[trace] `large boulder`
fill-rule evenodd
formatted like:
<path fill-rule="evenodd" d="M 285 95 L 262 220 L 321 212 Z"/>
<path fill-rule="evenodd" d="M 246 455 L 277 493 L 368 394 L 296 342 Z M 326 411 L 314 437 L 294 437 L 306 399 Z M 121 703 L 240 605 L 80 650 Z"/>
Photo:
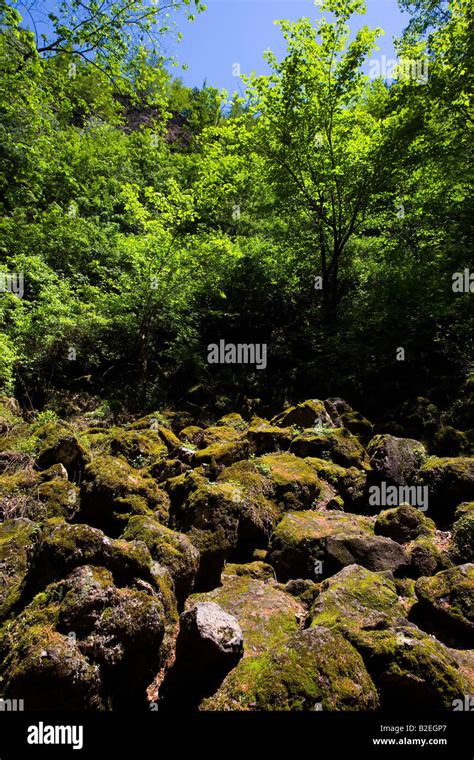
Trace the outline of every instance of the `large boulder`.
<path fill-rule="evenodd" d="M 167 708 L 171 710 L 175 704 L 180 709 L 196 706 L 203 698 L 214 693 L 230 670 L 235 667 L 242 656 L 244 647 L 243 635 L 239 624 L 235 617 L 226 612 L 214 602 L 197 602 L 180 616 L 179 633 L 176 646 L 176 658 L 173 666 L 166 676 L 160 691 L 160 696 Z"/>
<path fill-rule="evenodd" d="M 417 478 L 417 483 L 422 486 L 427 486 L 429 495 L 429 506 L 439 513 L 441 518 L 447 521 L 451 518 L 455 507 L 461 502 L 474 500 L 474 458 L 466 457 L 430 457 L 419 470 Z"/>
<path fill-rule="evenodd" d="M 194 580 L 198 570 L 200 557 L 199 552 L 185 534 L 174 531 L 161 524 L 152 517 L 137 515 L 130 518 L 122 537 L 128 541 L 137 541 L 144 542 L 150 551 L 151 557 L 169 570 L 174 582 L 177 601 L 181 608 L 193 588 Z"/>
<path fill-rule="evenodd" d="M 26 583 L 30 567 L 37 549 L 41 532 L 39 524 L 25 518 L 16 518 L 0 524 L 0 585 L 1 589 L 0 604 L 0 623 L 17 607 L 21 599 Z"/>
<path fill-rule="evenodd" d="M 4 698 L 23 698 L 28 709 L 84 709 L 145 707 L 146 687 L 162 664 L 162 646 L 165 629 L 165 612 L 159 597 L 151 588 L 119 588 L 114 585 L 111 573 L 103 568 L 84 566 L 77 569 L 65 579 L 49 586 L 35 598 L 4 632 L 0 640 L 0 671 Z"/>
<path fill-rule="evenodd" d="M 416 583 L 415 590 L 419 602 L 412 610 L 414 620 L 422 627 L 435 635 L 440 639 L 451 646 L 459 648 L 472 648 L 474 640 L 474 565 L 469 563 L 444 570 L 431 577 L 420 577 Z"/>
<path fill-rule="evenodd" d="M 268 561 L 274 566 L 279 580 L 286 581 L 292 578 L 307 578 L 319 580 L 337 571 L 346 565 L 356 563 L 373 570 L 390 570 L 398 572 L 405 570 L 409 563 L 406 553 L 400 545 L 390 539 L 373 535 L 373 522 L 370 518 L 329 511 L 318 510 L 287 513 L 275 530 L 270 543 Z"/>
<path fill-rule="evenodd" d="M 456 510 L 452 534 L 452 545 L 451 552 L 455 561 L 460 562 L 474 562 L 474 502 L 467 502 L 460 505 Z"/>
<path fill-rule="evenodd" d="M 419 509 L 408 504 L 403 504 L 398 507 L 385 510 L 379 513 L 376 519 L 374 527 L 375 534 L 384 536 L 390 538 L 399 543 L 404 544 L 421 537 L 434 535 L 436 528 L 435 523 L 424 515 Z"/>
<path fill-rule="evenodd" d="M 138 514 L 153 516 L 162 522 L 166 522 L 168 518 L 169 498 L 150 477 L 133 468 L 126 462 L 110 456 L 99 456 L 86 466 L 80 493 L 80 512 L 77 519 L 104 530 L 108 535 L 117 536 L 123 531 L 131 515 Z"/>
<path fill-rule="evenodd" d="M 79 483 L 81 479 L 86 465 L 91 458 L 72 430 L 62 423 L 58 424 L 49 422 L 36 431 L 35 436 L 39 441 L 39 452 L 37 458 L 37 464 L 40 469 L 46 469 L 56 464 L 62 464 L 65 468 L 71 481 Z"/>
<path fill-rule="evenodd" d="M 244 659 L 226 679 L 216 694 L 203 702 L 201 710 L 276 711 L 355 710 L 372 710 L 378 708 L 378 694 L 359 654 L 340 634 L 322 627 L 316 627 L 295 634 L 289 639 L 284 651 L 277 654 L 269 651 L 256 658 Z"/>
<path fill-rule="evenodd" d="M 284 509 L 299 509 L 311 506 L 321 492 L 321 484 L 315 470 L 305 462 L 294 455 L 289 453 L 275 453 L 263 455 L 254 460 L 255 466 L 260 473 L 270 480 L 274 487 L 276 501 Z"/>
<path fill-rule="evenodd" d="M 291 407 L 272 418 L 271 424 L 283 428 L 293 426 L 301 428 L 312 428 L 316 426 L 328 427 L 331 428 L 335 426 L 332 420 L 326 409 L 324 402 L 316 399 L 312 399 Z"/>
<path fill-rule="evenodd" d="M 356 467 L 362 469 L 369 469 L 367 453 L 356 437 L 345 428 L 328 429 L 322 428 L 313 430 L 304 430 L 301 435 L 296 436 L 291 442 L 289 451 L 299 457 L 307 457 L 326 458 L 344 467 Z"/>
<path fill-rule="evenodd" d="M 380 480 L 384 480 L 390 485 L 408 485 L 414 482 L 416 474 L 426 459 L 426 450 L 423 444 L 413 439 L 399 438 L 391 435 L 386 434 L 373 437 L 366 448 L 370 458 L 370 465 Z"/>
<path fill-rule="evenodd" d="M 185 606 L 189 609 L 199 602 L 214 602 L 229 614 L 236 618 L 242 631 L 244 642 L 244 657 L 254 657 L 269 651 L 282 651 L 289 636 L 299 629 L 304 620 L 306 612 L 305 607 L 296 599 L 285 591 L 272 579 L 265 581 L 253 579 L 249 576 L 228 575 L 223 572 L 222 585 L 209 592 L 190 595 Z"/>

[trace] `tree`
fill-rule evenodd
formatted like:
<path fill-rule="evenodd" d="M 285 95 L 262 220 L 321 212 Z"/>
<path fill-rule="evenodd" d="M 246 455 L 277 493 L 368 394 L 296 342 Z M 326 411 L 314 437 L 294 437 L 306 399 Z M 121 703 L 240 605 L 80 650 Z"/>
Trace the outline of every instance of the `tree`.
<path fill-rule="evenodd" d="M 382 118 L 367 108 L 367 81 L 360 71 L 361 65 L 373 47 L 380 30 L 371 31 L 365 26 L 358 31 L 352 42 L 348 43 L 349 31 L 347 21 L 354 12 L 364 12 L 361 0 L 328 0 L 322 8 L 334 13 L 334 20 L 321 19 L 315 29 L 307 18 L 296 22 L 279 22 L 288 46 L 287 57 L 279 64 L 271 51 L 265 55 L 274 72 L 268 76 L 252 77 L 248 79 L 251 101 L 251 110 L 258 120 L 250 139 L 267 160 L 272 181 L 297 212 L 302 212 L 312 229 L 316 263 L 322 277 L 322 292 L 325 316 L 329 321 L 335 317 L 339 297 L 338 284 L 340 264 L 352 235 L 359 229 L 381 176 L 388 169 L 382 155 L 383 131 Z"/>

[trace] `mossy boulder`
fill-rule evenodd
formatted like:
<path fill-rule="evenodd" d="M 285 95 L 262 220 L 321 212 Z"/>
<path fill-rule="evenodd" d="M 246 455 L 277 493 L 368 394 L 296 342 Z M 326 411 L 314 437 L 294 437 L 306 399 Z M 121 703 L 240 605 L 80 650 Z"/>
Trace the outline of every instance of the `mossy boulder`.
<path fill-rule="evenodd" d="M 199 552 L 185 534 L 174 531 L 162 525 L 156 520 L 150 517 L 137 515 L 131 517 L 123 534 L 122 538 L 128 541 L 137 541 L 144 542 L 150 551 L 151 557 L 169 570 L 174 582 L 176 597 L 180 608 L 193 588 L 194 580 L 198 570 L 200 557 Z"/>
<path fill-rule="evenodd" d="M 247 438 L 253 444 L 255 452 L 258 455 L 271 452 L 284 451 L 288 450 L 291 441 L 295 434 L 293 428 L 289 427 L 281 427 L 264 422 L 257 422 L 257 424 L 251 426 L 247 432 Z"/>
<path fill-rule="evenodd" d="M 162 646 L 165 629 L 165 615 L 162 603 L 152 589 L 120 588 L 114 585 L 112 574 L 102 567 L 81 566 L 59 583 L 52 584 L 39 594 L 4 632 L 0 645 L 3 656 L 1 674 L 6 698 L 22 697 L 30 709 L 91 709 L 103 706 L 113 709 L 145 706 L 147 686 L 162 664 Z"/>
<path fill-rule="evenodd" d="M 305 578 L 320 580 L 329 572 L 325 565 L 327 541 L 338 534 L 346 538 L 350 536 L 374 536 L 371 518 L 330 511 L 317 510 L 307 511 L 288 512 L 277 526 L 270 541 L 268 561 L 275 569 L 279 580 L 286 581 L 292 578 Z"/>
<path fill-rule="evenodd" d="M 182 429 L 179 433 L 179 438 L 184 444 L 198 447 L 202 443 L 204 430 L 202 427 L 192 425 Z"/>
<path fill-rule="evenodd" d="M 38 547 L 41 530 L 39 524 L 25 518 L 17 518 L 0 523 L 0 584 L 2 591 L 0 599 L 0 623 L 18 606 L 26 584 L 28 573 Z"/>
<path fill-rule="evenodd" d="M 340 417 L 341 421 L 341 426 L 347 429 L 362 441 L 365 442 L 369 441 L 373 435 L 374 425 L 359 412 L 352 410 L 347 412 L 343 412 Z"/>
<path fill-rule="evenodd" d="M 401 622 L 388 628 L 376 629 L 350 629 L 345 636 L 360 653 L 371 676 L 379 691 L 381 708 L 389 710 L 428 711 L 441 711 L 452 710 L 453 700 L 469 692 L 469 682 L 459 665 L 456 653 L 413 625 Z"/>
<path fill-rule="evenodd" d="M 474 564 L 469 563 L 439 572 L 435 576 L 419 578 L 415 586 L 415 590 L 419 603 L 412 610 L 415 619 L 419 625 L 433 633 L 440 639 L 449 645 L 459 648 L 472 648 L 474 637 Z"/>
<path fill-rule="evenodd" d="M 223 444 L 233 442 L 242 439 L 242 432 L 231 426 L 219 425 L 215 425 L 204 429 L 200 443 L 200 448 L 206 448 L 215 444 Z"/>
<path fill-rule="evenodd" d="M 254 657 L 266 652 L 282 650 L 291 634 L 299 630 L 305 616 L 305 608 L 297 599 L 283 591 L 279 584 L 271 579 L 265 581 L 254 579 L 249 576 L 227 575 L 225 572 L 222 576 L 222 585 L 209 592 L 190 595 L 185 607 L 190 608 L 197 602 L 212 601 L 237 619 L 242 631 L 244 642 L 244 657 Z"/>
<path fill-rule="evenodd" d="M 379 513 L 375 521 L 374 528 L 375 534 L 388 537 L 402 544 L 424 536 L 433 536 L 436 530 L 436 526 L 434 522 L 423 514 L 419 509 L 408 504 L 403 504 L 398 507 L 385 510 Z"/>
<path fill-rule="evenodd" d="M 367 451 L 370 457 L 370 465 L 380 480 L 384 480 L 390 485 L 407 485 L 414 482 L 416 474 L 426 459 L 427 455 L 426 450 L 422 443 L 413 439 L 396 437 L 388 434 L 377 435 L 371 439 L 367 447 Z"/>
<path fill-rule="evenodd" d="M 451 552 L 454 560 L 458 562 L 474 562 L 474 502 L 470 502 L 457 508 L 455 515 L 455 521 L 453 525 L 452 536 L 452 545 Z"/>
<path fill-rule="evenodd" d="M 365 495 L 367 479 L 367 471 L 352 467 L 346 468 L 325 459 L 313 457 L 307 457 L 304 461 L 314 469 L 320 479 L 325 481 L 332 486 L 335 490 L 343 499 L 345 507 L 350 511 L 359 509 L 362 510 L 365 504 Z"/>
<path fill-rule="evenodd" d="M 443 516 L 445 520 L 452 516 L 454 509 L 460 502 L 474 500 L 474 458 L 466 457 L 430 457 L 420 469 L 417 478 L 417 483 L 422 486 L 428 486 L 429 505 Z"/>
<path fill-rule="evenodd" d="M 284 428 L 295 426 L 301 428 L 311 428 L 318 424 L 324 427 L 333 427 L 333 423 L 330 416 L 327 411 L 323 401 L 315 399 L 311 399 L 290 408 L 272 418 L 271 423 L 276 426 Z"/>
<path fill-rule="evenodd" d="M 262 580 L 266 580 L 270 578 L 274 578 L 274 571 L 272 566 L 265 562 L 261 561 L 253 561 L 253 562 L 238 564 L 240 563 L 226 563 L 225 570 L 226 575 L 247 576 L 254 579 Z"/>
<path fill-rule="evenodd" d="M 91 565 L 104 567 L 112 572 L 115 582 L 121 585 L 131 583 L 139 577 L 153 584 L 152 559 L 145 542 L 133 540 L 115 540 L 108 537 L 100 530 L 85 524 L 70 524 L 63 521 L 51 520 L 44 527 L 41 538 L 41 542 L 36 555 L 34 567 L 30 573 L 28 588 L 35 593 L 45 586 L 62 578 L 81 565 Z"/>
<path fill-rule="evenodd" d="M 458 456 L 469 453 L 472 449 L 472 442 L 471 437 L 468 433 L 458 430 L 451 426 L 447 425 L 442 427 L 435 433 L 433 449 L 436 454 L 440 456 Z"/>
<path fill-rule="evenodd" d="M 109 535 L 117 537 L 125 527 L 131 515 L 138 514 L 154 516 L 162 522 L 168 521 L 169 499 L 166 493 L 149 477 L 131 467 L 126 462 L 114 457 L 102 456 L 95 459 L 86 467 L 80 493 L 81 505 L 79 519 L 89 524 L 100 528 Z"/>
<path fill-rule="evenodd" d="M 338 428 L 331 430 L 323 428 L 319 430 L 304 430 L 302 434 L 292 440 L 289 451 L 299 457 L 313 457 L 327 459 L 344 467 L 356 467 L 362 469 L 368 469 L 368 459 L 366 451 L 354 435 L 345 428 Z"/>
<path fill-rule="evenodd" d="M 275 487 L 272 481 L 261 472 L 256 461 L 242 461 L 228 467 L 219 475 L 217 483 L 226 482 L 235 485 L 241 490 L 242 498 L 239 506 L 238 541 L 236 553 L 242 561 L 250 559 L 256 549 L 265 549 L 268 545 L 269 538 L 282 513 L 281 507 L 276 504 Z"/>
<path fill-rule="evenodd" d="M 201 710 L 265 711 L 370 710 L 378 708 L 378 694 L 359 654 L 339 633 L 321 627 L 295 633 L 288 641 L 284 651 L 277 654 L 270 651 L 258 657 L 245 659 L 231 672 L 215 695 L 203 702 Z"/>
<path fill-rule="evenodd" d="M 248 428 L 249 424 L 243 418 L 240 414 L 236 413 L 229 413 L 220 418 L 216 423 L 217 426 L 231 427 L 240 432 L 242 432 Z"/>
<path fill-rule="evenodd" d="M 425 536 L 414 540 L 405 545 L 410 561 L 410 569 L 409 574 L 414 578 L 418 578 L 422 576 L 431 576 L 451 566 L 451 561 L 447 552 L 442 550 L 436 541 L 436 536 Z"/>
<path fill-rule="evenodd" d="M 440 412 L 436 405 L 426 398 L 422 397 L 417 397 L 416 399 L 403 405 L 401 412 L 401 417 L 405 420 L 407 428 L 412 436 L 426 440 L 430 440 L 434 435 L 439 427 L 440 421 Z"/>
<path fill-rule="evenodd" d="M 223 443 L 217 442 L 195 452 L 194 453 L 191 460 L 193 466 L 199 466 L 205 464 L 214 464 L 221 467 L 230 465 L 236 462 L 249 457 L 252 452 L 252 444 L 245 440 L 237 440 Z"/>
<path fill-rule="evenodd" d="M 351 629 L 365 629 L 387 627 L 397 621 L 405 620 L 405 610 L 400 601 L 395 582 L 388 574 L 372 572 L 358 565 L 353 564 L 344 568 L 333 576 L 320 583 L 320 592 L 310 611 L 310 624 L 335 629 L 345 634 Z"/>
<path fill-rule="evenodd" d="M 158 462 L 168 455 L 168 449 L 157 432 L 153 430 L 119 430 L 110 438 L 109 448 L 110 454 L 115 457 L 119 457 L 125 460 L 131 467 L 140 468 Z"/>
<path fill-rule="evenodd" d="M 84 446 L 78 439 L 74 432 L 62 423 L 49 422 L 36 431 L 35 435 L 39 442 L 39 449 L 37 457 L 37 464 L 40 469 L 46 469 L 55 464 L 62 464 L 67 470 L 69 479 L 74 482 L 79 483 L 81 479 L 86 465 L 91 458 Z"/>
<path fill-rule="evenodd" d="M 321 483 L 314 469 L 305 462 L 294 455 L 289 453 L 275 453 L 264 455 L 253 460 L 258 471 L 272 482 L 275 489 L 275 498 L 278 504 L 284 509 L 299 509 L 311 506 L 321 492 Z"/>
<path fill-rule="evenodd" d="M 191 542 L 200 552 L 200 561 L 196 581 L 197 588 L 208 589 L 218 584 L 225 561 L 231 556 L 238 543 L 239 514 L 243 501 L 243 490 L 232 483 L 211 483 L 203 479 L 198 488 L 190 492 L 183 502 L 178 505 L 176 510 L 172 510 L 172 527 L 186 534 Z"/>

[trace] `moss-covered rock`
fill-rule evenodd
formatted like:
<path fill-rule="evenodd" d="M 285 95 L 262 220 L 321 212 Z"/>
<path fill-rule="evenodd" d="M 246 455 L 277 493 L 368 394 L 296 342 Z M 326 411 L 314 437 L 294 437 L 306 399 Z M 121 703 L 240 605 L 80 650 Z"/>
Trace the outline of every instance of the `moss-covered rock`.
<path fill-rule="evenodd" d="M 374 436 L 370 441 L 367 448 L 370 459 L 370 465 L 380 480 L 384 480 L 390 485 L 407 485 L 414 482 L 416 474 L 427 457 L 426 450 L 422 443 L 413 439 L 400 438 L 387 434 Z"/>
<path fill-rule="evenodd" d="M 385 510 L 380 513 L 375 520 L 374 531 L 376 535 L 383 535 L 403 544 L 423 536 L 433 536 L 436 530 L 436 526 L 434 522 L 428 518 L 418 509 L 408 504 L 403 504 L 398 507 Z"/>
<path fill-rule="evenodd" d="M 220 418 L 216 423 L 217 426 L 231 427 L 240 432 L 245 431 L 249 425 L 243 418 L 240 414 L 236 413 L 229 413 Z"/>
<path fill-rule="evenodd" d="M 247 432 L 247 438 L 253 445 L 257 455 L 273 452 L 288 450 L 290 444 L 295 434 L 293 428 L 289 427 L 280 427 L 264 422 L 259 422 L 251 426 Z"/>
<path fill-rule="evenodd" d="M 344 568 L 335 575 L 321 583 L 320 592 L 310 611 L 311 626 L 323 626 L 336 629 L 344 634 L 353 629 L 365 629 L 386 627 L 405 618 L 405 609 L 399 599 L 395 582 L 386 574 L 372 572 L 356 564 Z"/>
<path fill-rule="evenodd" d="M 156 430 L 119 430 L 111 437 L 109 446 L 110 455 L 122 458 L 132 467 L 139 468 L 161 461 L 168 453 L 168 448 L 162 441 L 160 436 Z"/>
<path fill-rule="evenodd" d="M 33 600 L 10 626 L 5 628 L 0 645 L 2 657 L 1 674 L 5 697 L 21 696 L 30 709 L 80 709 L 104 706 L 112 708 L 144 706 L 147 686 L 162 664 L 162 646 L 165 629 L 165 615 L 162 603 L 152 589 L 120 588 L 114 585 L 111 573 L 103 568 L 82 566 L 58 583 L 50 585 Z"/>
<path fill-rule="evenodd" d="M 378 708 L 378 694 L 359 654 L 340 634 L 322 627 L 316 627 L 295 634 L 289 639 L 284 652 L 275 655 L 271 650 L 259 657 L 245 659 L 231 672 L 215 695 L 202 703 L 201 710 L 276 711 L 353 710 L 370 710 Z"/>
<path fill-rule="evenodd" d="M 203 432 L 200 444 L 199 444 L 201 448 L 206 448 L 215 444 L 224 444 L 240 440 L 242 437 L 242 433 L 231 426 L 219 425 L 215 425 L 204 429 Z"/>
<path fill-rule="evenodd" d="M 197 466 L 214 463 L 218 466 L 228 466 L 234 463 L 249 457 L 252 452 L 252 445 L 248 441 L 242 440 L 237 440 L 224 443 L 215 443 L 208 446 L 195 452 L 192 457 L 192 462 L 193 466 Z"/>
<path fill-rule="evenodd" d="M 412 611 L 415 620 L 425 629 L 436 634 L 439 639 L 452 646 L 459 648 L 471 648 L 474 640 L 474 565 L 469 563 L 445 570 L 431 577 L 423 577 L 418 579 L 415 590 L 419 603 Z"/>
<path fill-rule="evenodd" d="M 401 413 L 402 418 L 405 419 L 406 425 L 411 435 L 417 438 L 419 437 L 424 440 L 430 440 L 434 435 L 439 426 L 440 420 L 440 413 L 436 405 L 432 403 L 429 399 L 422 397 L 417 397 L 414 401 L 404 404 Z"/>
<path fill-rule="evenodd" d="M 300 428 L 311 428 L 316 425 L 320 425 L 331 428 L 334 426 L 330 416 L 327 411 L 323 401 L 315 399 L 311 399 L 290 408 L 272 418 L 271 423 L 276 426 L 284 428 L 292 426 L 296 426 Z"/>
<path fill-rule="evenodd" d="M 85 467 L 90 458 L 88 452 L 70 428 L 63 423 L 58 424 L 50 421 L 36 431 L 35 436 L 40 441 L 37 464 L 40 469 L 46 469 L 55 464 L 61 464 L 66 468 L 70 480 L 77 483 L 81 480 Z"/>
<path fill-rule="evenodd" d="M 194 580 L 199 567 L 199 552 L 185 534 L 174 531 L 162 525 L 156 520 L 150 517 L 139 515 L 131 517 L 122 537 L 128 541 L 137 541 L 144 542 L 148 548 L 153 559 L 168 568 L 174 582 L 176 597 L 181 608 L 186 598 L 190 594 L 194 584 Z"/>
<path fill-rule="evenodd" d="M 448 553 L 442 550 L 436 542 L 436 536 L 426 536 L 414 540 L 408 543 L 406 547 L 410 561 L 410 575 L 414 578 L 433 575 L 451 566 L 451 562 Z"/>
<path fill-rule="evenodd" d="M 273 533 L 270 543 L 268 559 L 275 569 L 279 580 L 286 581 L 292 578 L 306 578 L 319 580 L 329 573 L 325 565 L 327 540 L 338 534 L 345 537 L 354 536 L 373 536 L 372 520 L 365 517 L 318 510 L 291 512 L 285 514 Z"/>
<path fill-rule="evenodd" d="M 18 605 L 25 587 L 29 570 L 37 550 L 41 531 L 39 524 L 25 518 L 11 519 L 0 524 L 0 584 L 2 592 L 0 599 L 0 624 Z"/>
<path fill-rule="evenodd" d="M 182 429 L 179 434 L 179 438 L 183 443 L 197 447 L 202 443 L 204 430 L 202 427 L 192 425 Z"/>
<path fill-rule="evenodd" d="M 433 449 L 436 454 L 440 456 L 446 456 L 450 457 L 468 454 L 472 449 L 472 447 L 469 434 L 448 425 L 439 428 L 435 435 Z"/>
<path fill-rule="evenodd" d="M 422 486 L 427 486 L 429 490 L 429 502 L 431 507 L 441 513 L 445 519 L 452 516 L 455 506 L 462 502 L 474 499 L 474 458 L 464 457 L 430 457 L 420 469 L 417 478 L 417 483 Z"/>
<path fill-rule="evenodd" d="M 259 457 L 253 460 L 258 471 L 273 483 L 275 490 L 275 498 L 278 504 L 284 509 L 299 509 L 311 506 L 321 492 L 321 483 L 314 469 L 305 462 L 294 455 L 289 453 L 273 453 Z"/>
<path fill-rule="evenodd" d="M 218 584 L 225 561 L 231 556 L 238 543 L 238 531 L 240 510 L 243 503 L 243 490 L 232 483 L 211 483 L 202 478 L 199 487 L 189 493 L 183 502 L 178 504 L 176 509 L 172 511 L 172 527 L 187 534 L 188 538 L 200 552 L 200 562 L 196 582 L 198 588 L 208 589 Z"/>
<path fill-rule="evenodd" d="M 165 492 L 160 489 L 152 479 L 132 468 L 124 461 L 117 458 L 102 456 L 95 459 L 86 467 L 80 493 L 81 505 L 79 519 L 103 530 L 110 536 L 119 536 L 132 514 L 139 514 L 154 516 L 164 523 L 168 520 L 169 500 Z"/>
<path fill-rule="evenodd" d="M 307 457 L 304 461 L 314 468 L 319 478 L 330 484 L 343 499 L 346 509 L 351 510 L 363 510 L 365 503 L 365 495 L 367 479 L 367 471 L 352 467 L 346 468 L 324 459 L 312 457 Z"/>
<path fill-rule="evenodd" d="M 452 534 L 452 546 L 451 551 L 454 561 L 459 562 L 474 562 L 474 502 L 470 502 L 459 506 L 456 510 Z"/>
<path fill-rule="evenodd" d="M 262 561 L 252 561 L 254 562 L 240 564 L 236 563 L 226 563 L 225 570 L 226 575 L 248 576 L 251 578 L 261 580 L 266 580 L 270 578 L 274 578 L 274 571 L 272 566 Z"/>
<path fill-rule="evenodd" d="M 294 438 L 290 445 L 290 452 L 299 457 L 313 457 L 327 459 L 345 467 L 356 467 L 360 469 L 368 469 L 368 457 L 366 451 L 354 435 L 345 428 L 328 429 L 322 428 L 318 430 L 306 430 L 300 435 Z"/>
<path fill-rule="evenodd" d="M 222 577 L 222 585 L 209 592 L 190 595 L 186 605 L 187 609 L 199 601 L 212 601 L 237 619 L 242 630 L 244 641 L 244 658 L 251 657 L 270 651 L 277 652 L 283 649 L 289 636 L 298 630 L 305 617 L 305 608 L 299 601 L 289 594 L 285 593 L 277 583 L 271 579 L 266 581 L 253 579 L 249 576 L 228 575 L 224 573 Z"/>
<path fill-rule="evenodd" d="M 240 490 L 242 495 L 239 507 L 238 542 L 235 552 L 241 561 L 250 560 L 255 549 L 265 549 L 268 545 L 269 538 L 282 513 L 281 508 L 276 504 L 275 487 L 272 481 L 261 472 L 256 461 L 241 461 L 227 468 L 219 476 L 217 482 L 225 482 L 236 485 Z"/>
<path fill-rule="evenodd" d="M 343 412 L 341 415 L 341 420 L 342 426 L 346 428 L 363 442 L 368 442 L 373 435 L 374 425 L 359 412 L 352 410 L 347 412 Z"/>

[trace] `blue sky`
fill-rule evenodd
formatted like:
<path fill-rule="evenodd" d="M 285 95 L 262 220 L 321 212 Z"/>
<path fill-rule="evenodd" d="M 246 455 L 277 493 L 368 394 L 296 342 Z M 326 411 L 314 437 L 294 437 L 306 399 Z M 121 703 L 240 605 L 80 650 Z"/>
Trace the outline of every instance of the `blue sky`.
<path fill-rule="evenodd" d="M 208 10 L 198 15 L 195 21 L 178 23 L 185 39 L 172 47 L 180 63 L 188 64 L 189 70 L 182 72 L 176 70 L 188 86 L 201 86 L 204 80 L 215 87 L 227 89 L 231 93 L 239 88 L 239 81 L 232 73 L 233 63 L 239 63 L 242 73 L 265 73 L 267 69 L 262 53 L 268 46 L 276 53 L 278 58 L 283 57 L 285 50 L 282 35 L 278 27 L 273 23 L 275 19 L 285 19 L 296 20 L 304 15 L 315 21 L 321 14 L 312 0 L 205 0 Z M 410 18 L 401 12 L 396 0 L 366 0 L 367 12 L 365 16 L 353 16 L 359 26 L 380 27 L 385 30 L 385 35 L 379 39 L 377 57 L 384 54 L 389 58 L 394 57 L 393 36 L 399 36 Z"/>
<path fill-rule="evenodd" d="M 294 20 L 306 16 L 314 21 L 322 14 L 312 0 L 205 0 L 208 9 L 197 16 L 195 22 L 188 22 L 182 13 L 175 16 L 177 27 L 185 36 L 180 43 L 166 42 L 166 50 L 177 58 L 180 64 L 187 64 L 188 69 L 175 68 L 171 70 L 175 76 L 181 76 L 186 85 L 201 87 L 204 81 L 217 88 L 226 90 L 231 94 L 237 90 L 242 92 L 242 86 L 239 79 L 233 75 L 233 65 L 239 63 L 242 73 L 266 73 L 268 69 L 263 57 L 264 50 L 269 47 L 281 58 L 285 52 L 283 37 L 279 29 L 274 23 L 277 18 Z M 385 35 L 379 39 L 377 57 L 385 55 L 389 58 L 394 58 L 393 37 L 400 35 L 408 20 L 407 14 L 402 14 L 396 0 L 366 0 L 367 12 L 365 16 L 354 15 L 349 24 L 366 25 L 372 28 L 379 27 L 384 29 Z M 57 4 L 54 0 L 38 0 L 35 15 L 47 20 L 47 13 L 54 9 Z M 29 18 L 19 1 L 18 6 L 26 24 Z"/>

